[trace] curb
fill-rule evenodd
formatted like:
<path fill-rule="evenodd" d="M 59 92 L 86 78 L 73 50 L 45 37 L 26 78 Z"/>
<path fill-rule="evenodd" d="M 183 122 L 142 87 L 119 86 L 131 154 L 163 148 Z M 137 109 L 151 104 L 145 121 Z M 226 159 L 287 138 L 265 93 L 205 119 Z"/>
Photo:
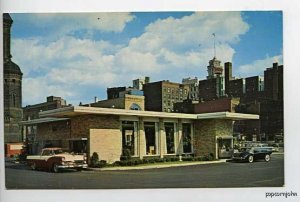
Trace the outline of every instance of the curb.
<path fill-rule="evenodd" d="M 283 155 L 285 153 L 281 152 L 273 152 L 272 155 Z"/>
<path fill-rule="evenodd" d="M 190 166 L 197 165 L 214 164 L 221 163 L 225 163 L 226 161 L 226 159 L 222 159 L 222 160 L 213 161 L 197 162 L 189 163 L 175 164 L 159 165 L 155 165 L 137 166 L 132 166 L 116 167 L 98 168 L 88 168 L 88 170 L 93 171 L 113 171 L 130 170 L 138 170 L 155 169 L 162 168 L 179 167 Z"/>

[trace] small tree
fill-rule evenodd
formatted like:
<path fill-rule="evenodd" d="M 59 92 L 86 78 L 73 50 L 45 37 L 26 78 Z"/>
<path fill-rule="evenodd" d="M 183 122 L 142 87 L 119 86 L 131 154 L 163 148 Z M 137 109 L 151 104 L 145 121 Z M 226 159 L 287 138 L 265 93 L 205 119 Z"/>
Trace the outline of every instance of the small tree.
<path fill-rule="evenodd" d="M 98 153 L 94 152 L 91 157 L 91 165 L 92 167 L 96 167 L 99 161 L 99 157 Z"/>

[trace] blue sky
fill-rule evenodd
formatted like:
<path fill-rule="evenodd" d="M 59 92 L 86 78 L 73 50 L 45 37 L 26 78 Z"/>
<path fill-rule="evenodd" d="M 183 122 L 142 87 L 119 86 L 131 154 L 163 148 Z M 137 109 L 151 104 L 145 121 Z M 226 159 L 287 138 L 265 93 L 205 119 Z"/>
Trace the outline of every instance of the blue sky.
<path fill-rule="evenodd" d="M 93 101 L 93 97 L 97 96 L 101 99 L 106 99 L 106 87 L 127 86 L 132 85 L 132 80 L 144 76 L 150 76 L 152 81 L 167 80 L 179 82 L 186 77 L 197 77 L 205 80 L 208 61 L 213 58 L 213 40 L 212 33 L 216 33 L 216 41 L 217 57 L 223 63 L 229 61 L 233 63 L 233 74 L 237 77 L 245 77 L 257 75 L 263 75 L 263 71 L 274 62 L 282 63 L 282 13 L 274 11 L 254 12 L 145 12 L 133 13 L 93 13 L 51 14 L 11 14 L 14 21 L 12 29 L 12 51 L 13 59 L 21 68 L 23 72 L 23 105 L 44 102 L 49 95 L 60 96 L 66 99 L 69 104 L 77 105 L 81 102 L 88 103 Z"/>

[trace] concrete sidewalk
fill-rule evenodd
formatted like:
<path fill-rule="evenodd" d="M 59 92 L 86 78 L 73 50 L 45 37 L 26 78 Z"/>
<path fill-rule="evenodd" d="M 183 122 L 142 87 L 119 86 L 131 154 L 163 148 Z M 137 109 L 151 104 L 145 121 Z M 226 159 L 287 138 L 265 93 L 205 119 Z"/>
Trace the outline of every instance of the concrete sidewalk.
<path fill-rule="evenodd" d="M 222 159 L 220 160 L 212 161 L 208 161 L 190 162 L 186 162 L 171 164 L 173 163 L 167 164 L 169 163 L 161 164 L 149 164 L 133 166 L 122 166 L 98 168 L 88 168 L 89 170 L 96 171 L 105 171 L 124 170 L 138 170 L 151 169 L 164 168 L 175 167 L 188 166 L 197 165 L 208 164 L 225 163 L 226 161 L 226 159 Z"/>

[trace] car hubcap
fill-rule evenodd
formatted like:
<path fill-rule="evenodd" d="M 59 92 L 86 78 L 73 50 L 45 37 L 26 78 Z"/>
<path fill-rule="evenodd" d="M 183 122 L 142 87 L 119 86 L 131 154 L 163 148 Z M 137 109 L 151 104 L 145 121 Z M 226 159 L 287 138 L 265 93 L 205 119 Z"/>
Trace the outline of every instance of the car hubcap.
<path fill-rule="evenodd" d="M 34 162 L 31 166 L 32 170 L 35 170 L 36 168 L 36 166 Z"/>
<path fill-rule="evenodd" d="M 58 168 L 56 164 L 55 163 L 53 170 L 56 174 L 58 172 Z"/>
<path fill-rule="evenodd" d="M 265 158 L 266 161 L 269 161 L 270 160 L 270 156 L 268 155 L 266 155 Z"/>
<path fill-rule="evenodd" d="M 253 161 L 253 157 L 251 156 L 249 156 L 249 162 L 252 163 Z"/>

